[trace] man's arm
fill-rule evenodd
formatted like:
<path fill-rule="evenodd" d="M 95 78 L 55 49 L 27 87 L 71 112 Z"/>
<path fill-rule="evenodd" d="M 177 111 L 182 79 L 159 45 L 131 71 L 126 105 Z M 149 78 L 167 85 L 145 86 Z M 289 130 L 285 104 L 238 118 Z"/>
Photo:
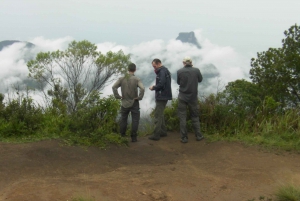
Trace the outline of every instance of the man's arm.
<path fill-rule="evenodd" d="M 123 97 L 119 95 L 118 90 L 118 89 L 121 85 L 121 79 L 123 78 L 119 78 L 112 87 L 113 93 L 116 99 L 120 99 Z"/>
<path fill-rule="evenodd" d="M 143 84 L 139 78 L 138 83 L 139 84 L 137 84 L 140 90 L 139 91 L 139 95 L 137 99 L 139 100 L 143 100 L 141 99 L 143 98 L 145 89 Z"/>
<path fill-rule="evenodd" d="M 180 85 L 180 81 L 179 72 L 177 70 L 177 84 Z"/>
<path fill-rule="evenodd" d="M 201 73 L 199 69 L 198 70 L 198 82 L 202 82 L 203 78 Z"/>
<path fill-rule="evenodd" d="M 159 83 L 158 81 L 157 85 L 153 86 L 152 90 L 159 91 L 161 91 L 164 87 L 166 83 L 166 74 L 165 70 L 160 70 L 159 75 Z"/>

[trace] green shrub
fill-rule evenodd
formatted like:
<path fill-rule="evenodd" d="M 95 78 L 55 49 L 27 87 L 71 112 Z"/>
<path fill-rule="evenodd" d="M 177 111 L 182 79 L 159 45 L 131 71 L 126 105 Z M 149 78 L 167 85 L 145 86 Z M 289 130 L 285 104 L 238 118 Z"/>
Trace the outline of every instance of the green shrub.
<path fill-rule="evenodd" d="M 72 197 L 72 201 L 95 201 L 95 199 L 93 198 L 77 197 L 73 198 Z"/>
<path fill-rule="evenodd" d="M 93 145 L 103 147 L 110 143 L 119 144 L 127 144 L 127 139 L 121 137 L 117 134 L 119 129 L 117 119 L 120 107 L 120 101 L 111 96 L 104 98 L 100 98 L 100 93 L 95 91 L 86 100 L 79 104 L 77 110 L 74 112 L 69 114 L 64 110 L 65 106 L 63 102 L 60 102 L 59 106 L 53 104 L 47 108 L 43 108 L 34 104 L 32 98 L 20 96 L 4 105 L 3 100 L 0 95 L 0 138 L 3 139 L 8 138 L 17 140 L 20 139 L 25 141 L 32 140 L 52 138 L 61 138 L 70 144 Z"/>
<path fill-rule="evenodd" d="M 100 98 L 100 93 L 94 92 L 90 97 L 83 102 L 84 103 L 79 104 L 77 111 L 72 114 L 69 123 L 69 131 L 74 135 L 80 138 L 86 138 L 91 140 L 92 144 L 98 143 L 96 141 L 103 140 L 106 134 L 114 133 L 118 133 L 118 125 L 116 121 L 117 117 L 120 107 L 120 101 L 110 96 L 106 98 Z"/>
<path fill-rule="evenodd" d="M 0 120 L 0 136 L 5 137 L 10 137 L 15 136 L 13 137 L 29 135 L 38 131 L 42 127 L 43 119 L 43 115 L 42 111 L 40 107 L 34 104 L 32 99 L 28 97 L 19 97 L 19 99 L 15 99 L 9 102 L 6 106 L 2 106 Z"/>
<path fill-rule="evenodd" d="M 300 201 L 300 188 L 292 185 L 287 185 L 289 186 L 284 186 L 280 187 L 278 191 L 275 193 L 277 201 Z"/>

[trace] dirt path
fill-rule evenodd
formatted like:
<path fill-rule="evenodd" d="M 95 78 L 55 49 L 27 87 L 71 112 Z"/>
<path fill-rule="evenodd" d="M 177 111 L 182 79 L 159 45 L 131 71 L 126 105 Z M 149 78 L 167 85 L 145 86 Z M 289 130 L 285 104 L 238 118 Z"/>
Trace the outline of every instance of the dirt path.
<path fill-rule="evenodd" d="M 150 200 L 165 201 L 241 201 L 256 198 L 262 195 L 268 196 L 274 192 L 278 186 L 288 183 L 300 185 L 300 155 L 286 152 L 268 152 L 260 150 L 256 147 L 249 147 L 236 143 L 228 143 L 222 142 L 210 143 L 194 141 L 191 134 L 188 144 L 179 143 L 179 133 L 173 133 L 157 142 L 153 142 L 146 138 L 139 138 L 137 143 L 130 143 L 130 147 L 114 147 L 104 150 L 96 148 L 86 148 L 65 146 L 57 141 L 46 141 L 23 144 L 10 144 L 0 143 L 0 201 L 69 201 L 74 197 L 90 197 L 98 201 L 146 201 Z"/>

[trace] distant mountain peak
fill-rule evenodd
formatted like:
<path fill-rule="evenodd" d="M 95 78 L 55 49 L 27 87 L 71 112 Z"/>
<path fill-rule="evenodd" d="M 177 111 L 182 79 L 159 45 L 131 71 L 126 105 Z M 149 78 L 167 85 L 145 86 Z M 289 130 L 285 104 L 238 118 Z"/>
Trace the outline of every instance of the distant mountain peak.
<path fill-rule="evenodd" d="M 15 43 L 26 43 L 26 47 L 29 48 L 31 48 L 35 46 L 33 43 L 28 42 L 24 41 L 12 40 L 3 40 L 5 41 L 1 41 L 0 44 L 0 51 L 6 47 L 7 47 Z"/>
<path fill-rule="evenodd" d="M 179 40 L 184 43 L 189 43 L 195 45 L 199 48 L 201 48 L 201 47 L 197 40 L 195 36 L 195 34 L 192 30 L 192 32 L 180 32 L 178 38 L 177 36 L 176 40 Z"/>

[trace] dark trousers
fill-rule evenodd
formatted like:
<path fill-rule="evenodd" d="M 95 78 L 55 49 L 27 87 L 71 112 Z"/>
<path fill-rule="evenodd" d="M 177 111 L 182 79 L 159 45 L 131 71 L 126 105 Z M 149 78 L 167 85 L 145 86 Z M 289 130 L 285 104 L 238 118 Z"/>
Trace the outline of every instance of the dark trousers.
<path fill-rule="evenodd" d="M 188 138 L 187 134 L 186 123 L 187 111 L 187 107 L 188 107 L 191 117 L 193 128 L 194 128 L 195 136 L 202 136 L 201 132 L 200 131 L 199 112 L 199 107 L 198 100 L 196 100 L 192 102 L 186 102 L 180 99 L 178 99 L 178 114 L 180 121 L 180 129 L 181 137 L 184 138 Z"/>
<path fill-rule="evenodd" d="M 154 113 L 154 115 L 155 121 L 154 119 L 155 126 L 153 134 L 154 137 L 159 138 L 160 138 L 161 135 L 166 135 L 167 133 L 167 129 L 165 123 L 164 114 L 164 110 L 166 106 L 167 102 L 167 100 L 156 100 L 156 105 Z"/>
<path fill-rule="evenodd" d="M 125 136 L 127 128 L 127 122 L 129 113 L 131 113 L 132 119 L 131 133 L 131 137 L 136 137 L 137 135 L 138 128 L 140 117 L 140 112 L 139 101 L 135 101 L 132 107 L 127 108 L 121 107 L 121 115 L 120 128 L 120 132 L 122 136 Z"/>

